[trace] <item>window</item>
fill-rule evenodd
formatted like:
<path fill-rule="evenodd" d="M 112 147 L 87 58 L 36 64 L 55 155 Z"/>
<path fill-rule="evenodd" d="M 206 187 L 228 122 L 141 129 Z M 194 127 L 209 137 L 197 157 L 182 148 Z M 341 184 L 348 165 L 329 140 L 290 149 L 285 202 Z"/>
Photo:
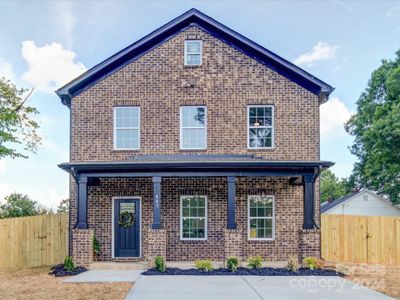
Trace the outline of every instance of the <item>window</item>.
<path fill-rule="evenodd" d="M 135 150 L 139 149 L 140 145 L 140 107 L 114 107 L 114 149 L 121 150 Z"/>
<path fill-rule="evenodd" d="M 207 120 L 206 111 L 206 107 L 202 106 L 182 106 L 180 114 L 181 118 L 180 139 L 180 145 L 181 149 L 206 149 L 206 124 Z"/>
<path fill-rule="evenodd" d="M 259 105 L 255 106 L 248 106 L 248 149 L 270 148 L 274 148 L 274 107 L 270 105 Z"/>
<path fill-rule="evenodd" d="M 274 239 L 275 216 L 274 207 L 274 196 L 248 196 L 248 235 L 249 239 L 263 239 L 265 240 Z"/>
<path fill-rule="evenodd" d="M 207 196 L 181 196 L 181 225 L 180 236 L 182 240 L 188 239 L 189 240 L 207 240 Z"/>
<path fill-rule="evenodd" d="M 185 47 L 185 65 L 194 66 L 203 64 L 202 63 L 202 41 L 200 40 L 187 40 L 186 39 L 184 49 Z"/>

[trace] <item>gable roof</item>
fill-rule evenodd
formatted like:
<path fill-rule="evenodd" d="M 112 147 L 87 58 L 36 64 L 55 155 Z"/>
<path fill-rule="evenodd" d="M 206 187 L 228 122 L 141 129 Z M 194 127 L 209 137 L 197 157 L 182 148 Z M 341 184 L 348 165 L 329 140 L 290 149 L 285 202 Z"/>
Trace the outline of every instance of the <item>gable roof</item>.
<path fill-rule="evenodd" d="M 279 56 L 213 19 L 194 8 L 185 13 L 169 22 L 146 36 L 115 54 L 92 68 L 56 91 L 57 95 L 61 98 L 63 104 L 70 106 L 71 99 L 111 74 L 137 59 L 149 51 L 191 26 L 197 26 L 206 32 L 261 63 L 313 93 L 318 95 L 321 103 L 326 101 L 328 96 L 334 89 L 333 87 Z"/>

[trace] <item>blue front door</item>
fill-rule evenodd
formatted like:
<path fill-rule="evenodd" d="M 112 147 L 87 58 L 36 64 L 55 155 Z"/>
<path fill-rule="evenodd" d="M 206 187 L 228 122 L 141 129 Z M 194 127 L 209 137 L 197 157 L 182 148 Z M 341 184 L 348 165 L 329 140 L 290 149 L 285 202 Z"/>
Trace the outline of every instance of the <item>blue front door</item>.
<path fill-rule="evenodd" d="M 114 205 L 114 257 L 140 257 L 140 203 L 139 199 L 131 199 L 116 199 Z"/>

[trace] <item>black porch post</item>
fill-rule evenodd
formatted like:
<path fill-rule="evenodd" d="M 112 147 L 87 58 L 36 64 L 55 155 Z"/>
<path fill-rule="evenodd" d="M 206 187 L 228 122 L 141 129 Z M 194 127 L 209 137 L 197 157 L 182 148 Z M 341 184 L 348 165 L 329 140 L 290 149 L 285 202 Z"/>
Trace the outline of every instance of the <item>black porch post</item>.
<path fill-rule="evenodd" d="M 227 212 L 227 229 L 236 229 L 235 214 L 235 208 L 236 188 L 236 177 L 227 177 L 227 191 L 228 195 Z"/>
<path fill-rule="evenodd" d="M 87 197 L 87 188 L 88 178 L 85 176 L 79 176 L 77 179 L 78 189 L 77 193 L 78 199 L 77 197 L 78 203 L 77 207 L 78 209 L 78 219 L 77 226 L 75 226 L 79 229 L 88 229 L 87 218 L 87 209 L 88 207 L 87 202 L 88 204 Z"/>
<path fill-rule="evenodd" d="M 152 177 L 153 187 L 153 221 L 152 228 L 155 229 L 161 229 L 161 181 L 161 177 Z"/>
<path fill-rule="evenodd" d="M 304 201 L 304 218 L 303 229 L 313 229 L 314 227 L 314 204 L 315 206 L 314 199 L 314 186 L 315 178 L 313 174 L 308 174 L 310 175 L 304 175 L 303 178 Z"/>

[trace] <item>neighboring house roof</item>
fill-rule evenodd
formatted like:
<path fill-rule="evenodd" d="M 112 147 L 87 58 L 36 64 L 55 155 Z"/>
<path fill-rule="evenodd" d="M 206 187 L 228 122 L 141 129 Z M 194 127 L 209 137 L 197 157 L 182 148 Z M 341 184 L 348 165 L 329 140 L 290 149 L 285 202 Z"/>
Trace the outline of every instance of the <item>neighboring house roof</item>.
<path fill-rule="evenodd" d="M 321 103 L 325 101 L 334 88 L 328 84 L 317 78 L 290 62 L 277 55 L 206 15 L 195 9 L 191 9 L 158 29 L 110 57 L 92 68 L 77 78 L 60 88 L 56 92 L 66 106 L 70 106 L 71 99 L 111 74 L 137 59 L 148 52 L 176 35 L 191 26 L 195 25 L 208 33 L 263 64 L 313 93 L 318 95 Z"/>

